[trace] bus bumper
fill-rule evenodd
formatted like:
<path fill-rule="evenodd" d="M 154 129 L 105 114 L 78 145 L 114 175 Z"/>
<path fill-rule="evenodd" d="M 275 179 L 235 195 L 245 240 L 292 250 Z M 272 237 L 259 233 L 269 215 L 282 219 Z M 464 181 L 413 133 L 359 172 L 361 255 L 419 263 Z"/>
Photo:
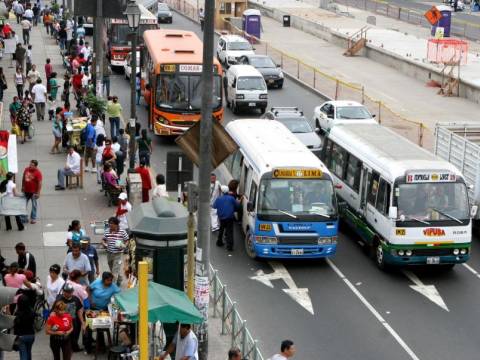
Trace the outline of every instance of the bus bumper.
<path fill-rule="evenodd" d="M 421 255 L 415 254 L 415 249 L 412 256 L 402 256 L 398 255 L 398 251 L 400 248 L 395 248 L 384 249 L 385 262 L 389 264 L 398 266 L 407 265 L 445 265 L 458 264 L 467 262 L 470 258 L 470 247 L 462 246 L 456 247 L 459 249 L 468 249 L 468 252 L 465 254 L 460 254 L 456 255 L 452 254 L 454 247 L 443 250 L 449 250 L 450 254 L 444 254 L 440 253 L 436 254 L 433 252 L 427 255 Z"/>
<path fill-rule="evenodd" d="M 176 136 L 181 135 L 190 128 L 188 127 L 183 127 L 168 125 L 161 123 L 157 121 L 154 125 L 154 132 L 156 135 L 165 136 Z"/>
<path fill-rule="evenodd" d="M 328 245 L 310 246 L 287 246 L 283 245 L 267 244 L 261 244 L 255 243 L 255 250 L 257 257 L 262 258 L 284 258 L 282 259 L 291 258 L 323 258 L 333 256 L 336 252 L 336 244 Z"/>
<path fill-rule="evenodd" d="M 113 60 L 113 58 L 110 62 L 111 66 L 118 67 L 124 67 L 125 63 L 126 64 L 125 60 Z"/>

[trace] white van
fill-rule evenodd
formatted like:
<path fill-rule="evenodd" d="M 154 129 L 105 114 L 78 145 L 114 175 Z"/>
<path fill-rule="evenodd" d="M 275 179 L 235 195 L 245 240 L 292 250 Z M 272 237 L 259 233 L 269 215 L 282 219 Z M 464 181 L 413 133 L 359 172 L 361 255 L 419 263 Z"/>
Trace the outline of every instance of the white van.
<path fill-rule="evenodd" d="M 224 78 L 224 83 L 225 95 L 227 102 L 227 106 L 231 107 L 232 111 L 236 114 L 239 109 L 259 109 L 262 114 L 266 112 L 268 97 L 267 86 L 261 73 L 251 65 L 233 65 L 228 69 Z"/>

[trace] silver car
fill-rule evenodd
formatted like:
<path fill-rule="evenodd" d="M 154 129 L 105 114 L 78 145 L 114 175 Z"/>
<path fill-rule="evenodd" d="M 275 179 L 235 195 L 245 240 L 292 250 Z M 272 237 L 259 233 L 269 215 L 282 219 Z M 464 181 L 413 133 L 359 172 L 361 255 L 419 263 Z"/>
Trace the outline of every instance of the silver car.
<path fill-rule="evenodd" d="M 171 24 L 173 20 L 173 14 L 171 10 L 169 8 L 167 4 L 163 3 L 158 3 L 158 8 L 157 15 L 158 23 L 169 23 Z"/>

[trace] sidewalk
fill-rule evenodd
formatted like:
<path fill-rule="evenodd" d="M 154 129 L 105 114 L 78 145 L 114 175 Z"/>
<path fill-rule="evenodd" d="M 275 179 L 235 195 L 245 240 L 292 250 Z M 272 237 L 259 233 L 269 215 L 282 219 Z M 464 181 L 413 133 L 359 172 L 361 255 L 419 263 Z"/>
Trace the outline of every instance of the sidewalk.
<path fill-rule="evenodd" d="M 44 285 L 49 266 L 55 263 L 62 265 L 66 254 L 65 240 L 67 228 L 72 220 L 79 219 L 87 233 L 92 239 L 92 243 L 99 243 L 102 239 L 94 234 L 89 223 L 106 219 L 114 214 L 115 207 L 107 207 L 106 198 L 99 191 L 95 174 L 84 173 L 84 188 L 61 191 L 55 191 L 57 169 L 64 166 L 66 154 L 50 155 L 49 151 L 53 141 L 51 121 L 37 122 L 34 114 L 33 119 L 36 130 L 34 138 L 25 144 L 18 144 L 18 153 L 19 173 L 16 178 L 18 187 L 24 169 L 31 159 L 37 159 L 44 178 L 42 192 L 39 201 L 39 217 L 36 225 L 27 224 L 23 232 L 16 231 L 15 223 L 12 231 L 6 233 L 2 218 L 0 230 L 0 249 L 7 262 L 16 261 L 15 243 L 24 242 L 28 250 L 35 256 L 37 263 L 37 273 Z M 32 54 L 34 62 L 41 73 L 42 81 L 45 81 L 44 66 L 47 56 L 51 59 L 55 71 L 59 74 L 58 78 L 62 79 L 65 71 L 61 64 L 58 44 L 45 32 L 43 25 L 39 24 L 31 33 Z M 224 360 L 229 346 L 228 337 L 220 335 L 220 321 L 212 318 L 209 323 L 210 335 L 209 347 L 210 351 L 209 359 Z M 8 106 L 16 92 L 13 83 L 14 68 L 9 68 L 11 55 L 6 55 L 0 64 L 4 69 L 9 86 L 4 95 L 5 107 L 4 122 L 6 130 L 10 128 L 10 122 L 8 114 Z M 37 334 L 33 349 L 33 358 L 38 359 L 52 359 L 48 336 L 42 331 Z M 99 250 L 101 272 L 108 269 L 105 252 Z M 5 360 L 18 359 L 18 352 L 5 353 Z M 75 353 L 73 359 L 90 359 L 94 356 Z M 15 21 L 9 20 L 16 33 L 22 33 Z M 128 99 L 119 99 L 124 103 L 128 103 Z M 107 358 L 105 355 L 98 358 Z"/>

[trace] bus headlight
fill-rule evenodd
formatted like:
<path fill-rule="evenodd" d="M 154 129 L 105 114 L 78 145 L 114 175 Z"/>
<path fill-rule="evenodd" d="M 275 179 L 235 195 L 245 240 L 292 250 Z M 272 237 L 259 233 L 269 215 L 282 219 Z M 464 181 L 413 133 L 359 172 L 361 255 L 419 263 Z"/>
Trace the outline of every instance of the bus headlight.
<path fill-rule="evenodd" d="M 404 256 L 405 255 L 405 251 L 400 249 L 400 250 L 397 251 L 397 254 L 400 256 Z"/>
<path fill-rule="evenodd" d="M 264 236 L 256 236 L 255 238 L 257 243 L 270 244 L 277 244 L 277 242 L 278 242 L 276 237 Z"/>
<path fill-rule="evenodd" d="M 466 248 L 462 248 L 461 250 L 460 248 L 460 254 L 464 255 L 467 254 L 468 250 Z"/>
<path fill-rule="evenodd" d="M 406 250 L 405 253 L 406 256 L 412 256 L 413 253 L 412 250 Z"/>
<path fill-rule="evenodd" d="M 458 255 L 460 252 L 460 250 L 458 249 L 454 249 L 453 252 L 454 255 Z"/>
<path fill-rule="evenodd" d="M 324 245 L 331 244 L 332 242 L 332 238 L 330 237 L 319 237 L 318 240 L 318 245 Z"/>

